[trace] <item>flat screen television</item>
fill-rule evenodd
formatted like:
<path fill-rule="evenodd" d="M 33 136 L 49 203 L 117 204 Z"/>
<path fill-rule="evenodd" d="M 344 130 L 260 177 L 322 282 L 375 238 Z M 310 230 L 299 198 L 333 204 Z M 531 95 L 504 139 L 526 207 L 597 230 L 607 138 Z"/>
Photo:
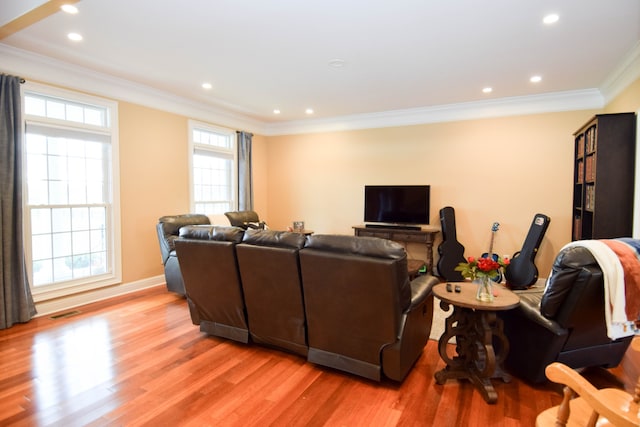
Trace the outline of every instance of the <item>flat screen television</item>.
<path fill-rule="evenodd" d="M 430 210 L 430 185 L 366 185 L 364 189 L 364 221 L 368 223 L 381 223 L 403 225 L 410 225 L 429 224 Z"/>

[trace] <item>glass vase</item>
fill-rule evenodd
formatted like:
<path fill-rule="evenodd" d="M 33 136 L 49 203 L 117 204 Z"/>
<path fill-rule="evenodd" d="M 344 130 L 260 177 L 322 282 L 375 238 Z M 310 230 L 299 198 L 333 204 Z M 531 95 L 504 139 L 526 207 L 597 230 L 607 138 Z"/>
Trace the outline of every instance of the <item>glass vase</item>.
<path fill-rule="evenodd" d="M 492 290 L 492 281 L 488 276 L 483 276 L 475 279 L 474 281 L 477 285 L 476 299 L 483 302 L 493 302 L 494 297 Z"/>

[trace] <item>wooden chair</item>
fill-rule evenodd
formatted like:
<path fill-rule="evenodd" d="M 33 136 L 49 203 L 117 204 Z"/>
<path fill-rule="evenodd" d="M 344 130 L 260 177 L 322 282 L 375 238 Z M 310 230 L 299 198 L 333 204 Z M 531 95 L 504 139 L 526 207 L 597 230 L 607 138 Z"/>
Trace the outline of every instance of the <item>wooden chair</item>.
<path fill-rule="evenodd" d="M 563 392 L 565 397 L 560 405 L 548 409 L 539 414 L 536 420 L 536 427 L 542 427 L 553 426 L 557 427 L 568 426 L 608 426 L 606 425 L 636 427 L 640 426 L 640 377 L 637 382 L 633 395 L 622 390 L 613 388 L 597 389 L 576 371 L 561 363 L 555 362 L 546 367 L 546 375 L 552 381 L 565 385 Z M 640 352 L 640 338 L 635 338 L 632 342 L 632 349 Z"/>

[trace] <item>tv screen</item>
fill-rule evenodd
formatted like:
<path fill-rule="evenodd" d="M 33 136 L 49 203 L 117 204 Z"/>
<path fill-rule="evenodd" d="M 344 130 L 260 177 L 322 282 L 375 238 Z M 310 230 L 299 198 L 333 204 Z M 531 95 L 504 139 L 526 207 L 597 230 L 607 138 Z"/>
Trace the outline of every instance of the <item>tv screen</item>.
<path fill-rule="evenodd" d="M 430 185 L 366 185 L 364 191 L 364 222 L 371 222 L 397 224 L 429 224 L 429 219 Z"/>

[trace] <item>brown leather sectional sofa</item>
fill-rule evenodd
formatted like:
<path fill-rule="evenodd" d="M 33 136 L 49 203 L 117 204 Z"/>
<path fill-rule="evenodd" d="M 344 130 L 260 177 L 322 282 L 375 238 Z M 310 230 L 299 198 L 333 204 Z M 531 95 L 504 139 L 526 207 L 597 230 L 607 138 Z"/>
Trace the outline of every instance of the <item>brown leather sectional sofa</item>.
<path fill-rule="evenodd" d="M 428 274 L 409 281 L 406 252 L 401 245 L 384 239 L 333 235 L 310 235 L 269 230 L 244 230 L 238 227 L 218 226 L 188 226 L 182 228 L 175 244 L 181 268 L 192 321 L 208 334 L 244 342 L 252 342 L 299 354 L 311 362 L 379 381 L 384 377 L 397 381 L 404 379 L 422 352 L 430 333 L 433 310 L 433 296 L 430 290 L 439 280 Z"/>

